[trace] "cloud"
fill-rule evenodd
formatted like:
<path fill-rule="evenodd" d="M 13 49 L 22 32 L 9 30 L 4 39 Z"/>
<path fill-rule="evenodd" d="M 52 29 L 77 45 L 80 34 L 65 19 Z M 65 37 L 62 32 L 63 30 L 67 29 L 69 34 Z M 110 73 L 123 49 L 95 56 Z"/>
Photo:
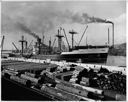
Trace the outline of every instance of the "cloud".
<path fill-rule="evenodd" d="M 29 3 L 11 3 L 13 4 L 6 3 L 10 5 L 3 4 L 2 15 L 2 31 L 9 31 L 7 32 L 14 31 L 14 32 L 21 29 L 17 29 L 17 23 L 19 22 L 23 24 L 29 28 L 33 31 L 38 33 L 44 31 L 42 32 L 47 31 L 53 29 L 55 26 L 56 25 L 66 22 L 67 19 L 69 18 L 68 13 L 69 12 L 62 12 L 55 7 L 55 6 L 50 3 L 51 4 L 45 3 L 47 4 L 41 3 L 33 3 L 35 4 Z"/>
<path fill-rule="evenodd" d="M 20 23 L 24 24 L 27 27 L 33 32 L 39 33 L 42 32 L 47 32 L 54 29 L 56 26 L 61 25 L 65 23 L 79 23 L 83 24 L 95 22 L 104 22 L 106 21 L 100 18 L 92 17 L 90 16 L 86 13 L 81 14 L 72 12 L 71 11 L 67 9 L 63 9 L 58 3 L 56 4 L 55 2 L 45 3 L 25 3 L 19 3 L 15 2 L 13 3 L 6 3 L 2 5 L 2 31 L 13 32 L 11 31 L 23 30 L 19 28 L 18 28 L 17 24 Z"/>

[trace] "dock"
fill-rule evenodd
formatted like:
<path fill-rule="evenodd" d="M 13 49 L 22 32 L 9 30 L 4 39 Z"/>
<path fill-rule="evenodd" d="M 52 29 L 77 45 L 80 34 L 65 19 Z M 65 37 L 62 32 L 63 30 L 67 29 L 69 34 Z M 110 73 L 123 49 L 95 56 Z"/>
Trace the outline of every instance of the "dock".
<path fill-rule="evenodd" d="M 37 95 L 38 96 L 47 97 L 48 100 L 56 100 L 66 101 L 64 100 L 71 101 L 82 101 L 80 100 L 89 101 L 95 101 L 99 100 L 104 101 L 110 101 L 115 100 L 115 101 L 119 100 L 124 101 L 126 100 L 126 68 L 122 67 L 111 66 L 99 65 L 89 64 L 77 63 L 73 63 L 62 61 L 51 61 L 50 59 L 44 60 L 35 59 L 15 58 L 10 57 L 7 59 L 3 59 L 1 63 L 2 63 L 2 80 L 6 80 L 7 82 L 12 83 L 21 87 L 24 89 L 31 91 Z M 111 80 L 113 80 L 112 78 L 116 78 L 114 80 L 115 80 L 113 84 L 112 84 Z M 38 98 L 42 101 L 43 99 Z M 113 85 L 117 84 L 116 86 Z"/>

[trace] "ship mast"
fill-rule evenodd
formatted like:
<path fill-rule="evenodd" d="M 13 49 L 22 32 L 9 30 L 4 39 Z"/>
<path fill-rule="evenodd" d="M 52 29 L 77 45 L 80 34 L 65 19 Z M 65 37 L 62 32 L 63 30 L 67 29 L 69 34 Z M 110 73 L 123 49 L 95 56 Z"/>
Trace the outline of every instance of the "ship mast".
<path fill-rule="evenodd" d="M 72 30 L 73 31 L 69 31 L 69 32 L 72 36 L 72 50 L 74 46 L 74 34 L 77 34 L 77 32 L 76 32 Z"/>
<path fill-rule="evenodd" d="M 21 55 L 23 56 L 24 43 L 25 42 L 27 41 L 25 40 L 24 39 L 24 35 L 23 37 L 22 35 L 21 40 L 18 41 L 21 42 Z"/>
<path fill-rule="evenodd" d="M 61 35 L 61 32 L 62 28 L 60 28 L 60 31 L 58 28 L 58 35 L 55 36 L 58 37 L 58 45 L 60 53 L 61 53 L 61 49 L 62 37 L 63 37 L 65 36 Z"/>

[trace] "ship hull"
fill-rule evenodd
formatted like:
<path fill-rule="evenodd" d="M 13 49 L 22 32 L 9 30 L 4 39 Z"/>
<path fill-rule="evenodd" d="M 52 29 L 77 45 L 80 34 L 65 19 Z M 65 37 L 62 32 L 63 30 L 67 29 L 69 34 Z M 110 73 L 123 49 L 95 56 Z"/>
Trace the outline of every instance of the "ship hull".
<path fill-rule="evenodd" d="M 54 60 L 52 61 L 57 61 L 64 60 L 68 62 L 76 62 L 80 60 L 83 60 L 80 62 L 85 63 L 104 63 L 108 60 L 107 59 L 108 54 L 106 53 L 102 54 L 85 54 L 78 55 L 80 54 L 76 54 L 72 55 L 74 54 L 70 55 L 71 54 L 67 55 L 42 55 L 34 57 L 32 58 L 44 60 L 49 59 Z M 100 55 L 100 57 L 98 56 Z"/>
<path fill-rule="evenodd" d="M 50 59 L 56 61 L 64 60 L 68 62 L 74 62 L 81 61 L 83 63 L 105 63 L 107 60 L 108 52 L 108 48 L 100 48 L 96 49 L 82 49 L 69 52 L 63 52 L 59 55 L 41 55 L 35 56 L 32 58 L 45 60 L 47 59 Z"/>
<path fill-rule="evenodd" d="M 81 61 L 83 63 L 105 63 L 107 60 L 108 53 L 97 53 L 99 54 L 95 53 L 97 54 L 71 54 L 61 55 L 61 59 L 64 60 L 66 60 L 68 62 L 74 62 Z"/>
<path fill-rule="evenodd" d="M 61 59 L 71 62 L 75 62 L 80 61 L 83 63 L 105 63 L 107 60 L 108 52 L 108 48 L 100 48 L 94 49 L 95 48 L 91 49 L 81 49 L 69 52 L 63 52 L 61 55 Z"/>

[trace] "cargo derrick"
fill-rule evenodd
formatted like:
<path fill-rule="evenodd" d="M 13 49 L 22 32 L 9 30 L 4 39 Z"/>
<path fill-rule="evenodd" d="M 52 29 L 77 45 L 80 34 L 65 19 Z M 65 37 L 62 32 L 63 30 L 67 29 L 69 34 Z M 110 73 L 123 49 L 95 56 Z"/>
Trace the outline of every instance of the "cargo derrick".
<path fill-rule="evenodd" d="M 12 43 L 16 50 L 16 52 L 19 52 L 20 51 L 13 42 Z"/>
<path fill-rule="evenodd" d="M 3 51 L 3 48 L 5 36 L 2 37 L 1 46 L 1 51 Z"/>

